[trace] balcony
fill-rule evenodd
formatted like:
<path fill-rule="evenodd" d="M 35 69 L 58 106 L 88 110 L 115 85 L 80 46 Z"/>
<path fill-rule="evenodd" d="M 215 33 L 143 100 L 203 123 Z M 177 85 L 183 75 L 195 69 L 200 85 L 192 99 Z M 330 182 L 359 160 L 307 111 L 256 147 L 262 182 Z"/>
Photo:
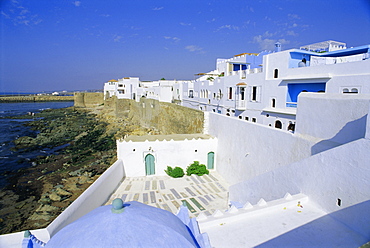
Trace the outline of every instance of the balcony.
<path fill-rule="evenodd" d="M 238 110 L 246 110 L 246 101 L 244 100 L 236 100 L 235 103 L 235 109 Z"/>
<path fill-rule="evenodd" d="M 263 68 L 261 67 L 262 68 L 257 68 L 244 70 L 232 71 L 229 72 L 229 76 L 238 75 L 239 75 L 241 79 L 247 78 L 246 77 L 247 74 L 261 73 L 263 72 Z"/>

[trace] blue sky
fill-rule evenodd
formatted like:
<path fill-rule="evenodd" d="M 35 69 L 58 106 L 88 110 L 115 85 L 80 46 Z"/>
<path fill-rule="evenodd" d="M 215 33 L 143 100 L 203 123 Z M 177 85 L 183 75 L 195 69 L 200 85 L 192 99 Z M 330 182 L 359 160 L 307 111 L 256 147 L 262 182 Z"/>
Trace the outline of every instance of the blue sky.
<path fill-rule="evenodd" d="M 0 91 L 31 92 L 62 90 L 79 90 L 102 89 L 104 82 L 113 79 L 132 76 L 138 77 L 142 80 L 177 79 L 194 79 L 194 74 L 215 69 L 216 58 L 229 58 L 234 55 L 246 52 L 259 52 L 263 50 L 273 50 L 273 44 L 280 40 L 283 49 L 298 48 L 299 46 L 327 40 L 346 42 L 348 47 L 370 44 L 370 0 L 364 0 L 237 0 L 217 1 L 169 0 L 165 1 L 87 0 L 76 1 L 60 0 L 0 0 L 1 53 L 0 62 Z"/>

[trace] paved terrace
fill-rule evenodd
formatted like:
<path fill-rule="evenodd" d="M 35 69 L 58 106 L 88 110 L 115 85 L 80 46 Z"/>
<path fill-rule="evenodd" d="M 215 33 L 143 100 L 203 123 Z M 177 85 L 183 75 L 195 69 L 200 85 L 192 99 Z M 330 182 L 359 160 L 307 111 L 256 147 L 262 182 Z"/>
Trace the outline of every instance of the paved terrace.
<path fill-rule="evenodd" d="M 149 176 L 143 177 L 125 178 L 123 182 L 111 196 L 106 205 L 111 204 L 115 198 L 121 198 L 124 202 L 131 201 L 137 201 L 142 203 L 169 211 L 176 214 L 180 206 L 184 203 L 188 206 L 190 217 L 195 217 L 202 213 L 207 216 L 211 215 L 218 209 L 228 209 L 228 183 L 215 171 L 211 171 L 209 175 L 197 176 L 198 175 L 186 176 L 179 178 L 174 178 L 167 176 Z"/>

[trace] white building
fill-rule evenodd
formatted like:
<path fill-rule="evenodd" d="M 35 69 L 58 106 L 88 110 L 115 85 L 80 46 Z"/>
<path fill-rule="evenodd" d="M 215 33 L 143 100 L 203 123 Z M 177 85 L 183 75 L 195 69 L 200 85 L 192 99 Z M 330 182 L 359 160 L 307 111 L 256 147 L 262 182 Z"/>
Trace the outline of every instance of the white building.
<path fill-rule="evenodd" d="M 369 57 L 370 45 L 353 48 L 337 50 L 345 47 L 345 43 L 329 41 L 311 45 L 318 49 L 331 50 L 331 52 L 320 53 L 297 49 L 280 51 L 280 44 L 276 43 L 276 52 L 265 52 L 258 54 L 241 54 L 229 59 L 217 59 L 216 70 L 206 73 L 196 80 L 189 83 L 185 82 L 183 86 L 183 106 L 214 112 L 274 127 L 285 130 L 293 130 L 296 119 L 298 95 L 302 92 L 330 93 L 345 94 L 351 93 L 358 94 L 370 94 L 370 89 L 368 85 L 370 62 Z"/>
<path fill-rule="evenodd" d="M 137 97 L 137 90 L 140 86 L 139 78 L 135 77 L 127 77 L 117 80 L 113 79 L 104 84 L 104 100 L 110 97 L 115 96 L 119 99 L 131 99 L 135 100 Z"/>
<path fill-rule="evenodd" d="M 181 141 L 175 137 L 135 138 L 117 142 L 118 160 L 87 190 L 48 227 L 37 231 L 46 241 L 64 226 L 105 202 L 108 195 L 112 193 L 125 176 L 162 175 L 166 164 L 176 165 L 197 159 L 204 164 L 211 154 L 214 168 L 230 184 L 229 193 L 230 208 L 215 211 L 211 216 L 198 215 L 200 232 L 207 232 L 212 247 L 357 247 L 370 241 L 370 172 L 369 168 L 370 154 L 370 45 L 345 49 L 345 44 L 328 42 L 328 47 L 318 45 L 282 51 L 279 43 L 275 52 L 266 52 L 259 54 L 242 54 L 229 59 L 217 60 L 216 70 L 200 75 L 199 79 L 182 83 L 182 93 L 177 83 L 173 84 L 172 99 L 179 98 L 184 106 L 205 110 L 205 134 Z M 126 97 L 132 99 L 133 94 L 160 99 L 167 99 L 169 92 L 163 91 L 166 96 L 162 98 L 160 88 L 169 87 L 158 83 L 145 83 L 130 92 Z M 22 233 L 0 236 L 0 244 L 14 244 L 21 239 Z M 106 83 L 104 88 L 107 96 L 114 96 L 118 89 L 119 80 Z M 308 51 L 316 49 L 330 51 L 323 53 Z"/>
<path fill-rule="evenodd" d="M 119 99 L 130 99 L 134 100 L 139 101 L 141 97 L 145 97 L 151 99 L 158 100 L 162 102 L 177 102 L 182 100 L 182 81 L 172 80 L 145 81 L 139 81 L 139 78 L 135 77 L 127 77 L 117 80 L 111 80 L 104 84 L 104 99 L 115 96 Z"/>

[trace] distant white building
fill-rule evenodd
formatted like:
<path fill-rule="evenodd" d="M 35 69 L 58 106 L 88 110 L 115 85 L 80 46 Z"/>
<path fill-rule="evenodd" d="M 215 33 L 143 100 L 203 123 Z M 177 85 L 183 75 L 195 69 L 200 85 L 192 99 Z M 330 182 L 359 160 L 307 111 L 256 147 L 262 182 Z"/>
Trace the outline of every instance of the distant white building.
<path fill-rule="evenodd" d="M 106 99 L 110 97 L 115 96 L 119 99 L 133 99 L 135 100 L 137 96 L 137 90 L 139 87 L 139 82 L 140 84 L 139 78 L 135 77 L 126 77 L 118 80 L 113 79 L 104 84 L 104 99 Z"/>
<path fill-rule="evenodd" d="M 104 84 L 104 99 L 111 98 L 109 97 L 115 96 L 119 99 L 130 99 L 134 100 L 139 101 L 141 97 L 158 100 L 162 102 L 177 102 L 182 100 L 182 81 L 172 80 L 144 81 L 140 81 L 138 77 L 126 77 L 121 79 L 115 80 L 114 79 L 109 81 Z"/>

